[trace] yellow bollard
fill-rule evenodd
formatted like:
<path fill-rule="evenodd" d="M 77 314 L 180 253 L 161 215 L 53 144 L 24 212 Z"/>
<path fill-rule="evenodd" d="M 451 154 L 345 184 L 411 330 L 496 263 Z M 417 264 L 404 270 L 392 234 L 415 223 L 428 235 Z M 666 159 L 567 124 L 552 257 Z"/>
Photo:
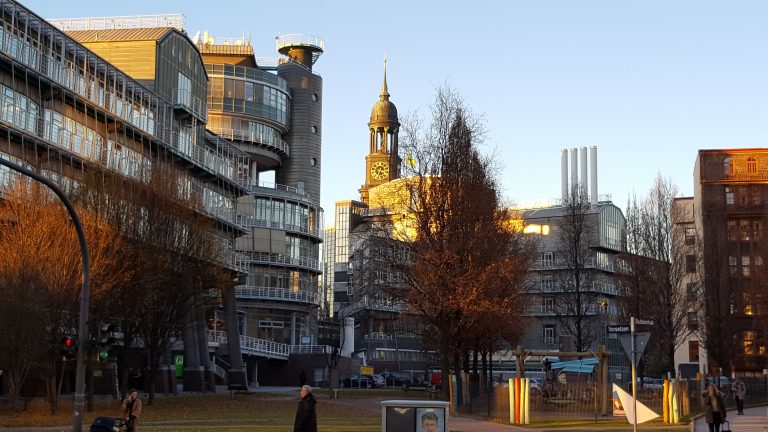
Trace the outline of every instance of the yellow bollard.
<path fill-rule="evenodd" d="M 662 395 L 663 419 L 663 423 L 669 423 L 669 381 L 664 377 Z"/>

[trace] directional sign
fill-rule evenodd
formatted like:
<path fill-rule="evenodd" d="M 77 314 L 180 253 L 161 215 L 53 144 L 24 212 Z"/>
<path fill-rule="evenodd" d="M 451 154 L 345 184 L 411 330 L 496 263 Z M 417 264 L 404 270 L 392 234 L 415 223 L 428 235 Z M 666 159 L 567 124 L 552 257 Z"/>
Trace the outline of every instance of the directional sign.
<path fill-rule="evenodd" d="M 635 336 L 635 366 L 636 366 L 644 351 L 650 338 L 651 334 L 650 332 L 638 332 Z M 632 335 L 628 333 L 624 333 L 619 335 L 619 339 L 622 345 L 630 360 L 630 362 L 632 358 L 631 351 L 632 342 L 631 341 Z"/>
<path fill-rule="evenodd" d="M 607 328 L 607 332 L 610 333 L 630 333 L 630 325 L 608 325 Z"/>

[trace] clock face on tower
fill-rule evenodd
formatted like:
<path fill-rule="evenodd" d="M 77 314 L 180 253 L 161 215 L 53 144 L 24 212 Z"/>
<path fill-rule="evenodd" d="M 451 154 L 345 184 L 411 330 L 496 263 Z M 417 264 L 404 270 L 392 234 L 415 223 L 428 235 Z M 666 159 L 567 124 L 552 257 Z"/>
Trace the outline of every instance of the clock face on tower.
<path fill-rule="evenodd" d="M 371 175 L 374 179 L 379 180 L 383 180 L 387 178 L 389 174 L 389 165 L 385 162 L 379 161 L 372 164 L 371 169 Z"/>

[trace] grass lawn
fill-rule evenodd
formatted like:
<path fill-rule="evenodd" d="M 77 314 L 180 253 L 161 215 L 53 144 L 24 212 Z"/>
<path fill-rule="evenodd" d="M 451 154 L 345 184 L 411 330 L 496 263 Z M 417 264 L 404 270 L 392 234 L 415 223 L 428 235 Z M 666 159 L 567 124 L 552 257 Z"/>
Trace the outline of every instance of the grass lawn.
<path fill-rule="evenodd" d="M 229 392 L 220 394 L 188 395 L 156 398 L 152 406 L 146 405 L 146 395 L 143 396 L 144 408 L 141 418 L 141 432 L 177 431 L 182 432 L 202 431 L 211 432 L 223 431 L 232 432 L 245 431 L 280 432 L 293 430 L 293 422 L 298 401 L 298 392 L 273 394 L 259 393 L 238 396 L 233 400 Z M 318 421 L 320 431 L 379 431 L 381 423 L 380 401 L 390 399 L 423 398 L 423 392 L 393 390 L 339 389 L 339 400 L 331 400 L 327 390 L 317 389 L 314 393 L 318 401 Z M 0 407 L 0 427 L 45 428 L 50 431 L 71 429 L 73 407 L 71 401 L 62 401 L 59 406 L 59 413 L 55 416 L 50 414 L 48 405 L 38 399 L 33 402 L 26 411 L 13 415 L 8 407 Z M 85 413 L 83 430 L 87 430 L 95 417 L 120 417 L 120 402 L 113 400 L 95 400 L 94 411 Z"/>

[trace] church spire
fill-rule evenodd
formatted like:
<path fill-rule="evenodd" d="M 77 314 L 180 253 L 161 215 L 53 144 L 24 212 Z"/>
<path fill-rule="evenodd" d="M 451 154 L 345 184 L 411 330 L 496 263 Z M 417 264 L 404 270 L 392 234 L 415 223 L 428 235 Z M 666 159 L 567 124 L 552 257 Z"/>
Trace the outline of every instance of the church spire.
<path fill-rule="evenodd" d="M 384 62 L 384 76 L 383 80 L 382 91 L 380 95 L 380 99 L 383 100 L 388 100 L 390 95 L 389 95 L 388 91 L 386 73 L 386 68 L 387 60 L 385 55 Z"/>

